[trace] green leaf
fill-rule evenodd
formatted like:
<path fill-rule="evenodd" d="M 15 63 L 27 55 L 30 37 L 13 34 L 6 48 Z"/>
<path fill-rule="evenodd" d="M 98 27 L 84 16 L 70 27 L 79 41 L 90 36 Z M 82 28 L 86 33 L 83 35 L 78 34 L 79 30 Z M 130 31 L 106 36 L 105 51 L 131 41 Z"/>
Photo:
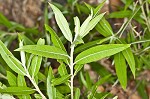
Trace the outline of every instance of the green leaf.
<path fill-rule="evenodd" d="M 4 89 L 0 88 L 0 93 L 6 93 L 16 95 L 26 95 L 31 94 L 35 92 L 36 91 L 28 87 L 8 87 L 6 88 L 2 88 Z"/>
<path fill-rule="evenodd" d="M 59 85 L 63 83 L 67 82 L 70 77 L 70 75 L 65 75 L 59 78 L 56 78 L 52 79 L 52 82 L 53 86 Z"/>
<path fill-rule="evenodd" d="M 80 32 L 80 21 L 78 17 L 77 16 L 75 17 L 74 18 L 75 30 L 74 31 L 77 36 Z"/>
<path fill-rule="evenodd" d="M 15 67 L 14 70 L 15 72 L 17 72 L 18 74 L 20 74 L 20 75 L 26 75 L 26 72 L 25 69 L 23 68 L 22 63 L 16 58 L 14 56 L 9 56 L 9 57 L 12 60 L 13 63 L 16 66 L 16 71 L 15 71 Z M 19 73 L 20 72 L 20 73 Z"/>
<path fill-rule="evenodd" d="M 83 72 L 84 71 L 80 71 L 80 78 L 83 84 L 87 89 L 88 87 L 88 85 L 84 77 Z"/>
<path fill-rule="evenodd" d="M 101 76 L 99 77 L 103 77 L 109 74 L 110 74 L 108 70 L 103 66 L 97 62 L 93 62 L 88 65 L 90 65 L 92 70 L 94 71 L 99 75 Z"/>
<path fill-rule="evenodd" d="M 60 93 L 65 94 L 70 93 L 71 89 L 70 91 L 70 87 L 65 85 L 60 85 L 62 86 L 56 86 L 56 88 Z"/>
<path fill-rule="evenodd" d="M 66 52 L 66 50 L 62 42 L 59 37 L 58 37 L 56 33 L 52 28 L 45 24 L 45 27 L 48 32 L 49 30 L 49 32 L 51 35 L 51 41 L 52 41 L 54 46 L 57 47 Z M 67 59 L 63 61 L 66 62 L 68 65 L 68 60 Z"/>
<path fill-rule="evenodd" d="M 85 50 L 96 45 L 97 45 L 98 42 L 100 42 L 100 40 L 94 40 L 96 41 L 92 41 L 84 44 L 76 48 L 75 49 L 74 53 L 76 54 Z"/>
<path fill-rule="evenodd" d="M 108 79 L 112 76 L 110 75 L 106 75 L 106 76 L 98 80 L 92 87 L 91 92 L 88 96 L 89 98 L 87 99 L 93 99 L 95 95 L 97 89 L 99 85 L 101 85 L 106 82 L 108 81 Z"/>
<path fill-rule="evenodd" d="M 76 3 L 76 6 L 79 14 L 83 13 L 82 12 L 86 14 L 89 14 L 90 12 L 90 10 L 84 5 L 83 5 Z"/>
<path fill-rule="evenodd" d="M 113 35 L 113 32 L 111 27 L 107 20 L 103 17 L 100 21 L 96 26 L 95 29 L 101 34 L 105 37 L 107 37 Z"/>
<path fill-rule="evenodd" d="M 21 63 L 22 64 L 25 69 L 26 67 L 26 56 L 24 51 L 20 51 Z M 19 40 L 19 47 L 22 47 L 23 45 L 23 41 Z M 19 39 L 20 39 L 20 38 L 19 37 Z"/>
<path fill-rule="evenodd" d="M 66 52 L 65 52 L 62 50 L 56 47 L 47 45 L 25 45 L 27 46 L 23 46 L 15 50 L 16 51 L 23 51 L 37 55 L 50 58 L 61 59 L 67 59 L 69 57 Z"/>
<path fill-rule="evenodd" d="M 34 94 L 35 99 L 42 99 L 42 96 L 39 94 Z M 27 97 L 27 99 L 28 99 L 28 98 Z"/>
<path fill-rule="evenodd" d="M 111 94 L 109 93 L 107 94 L 106 94 L 102 97 L 99 99 L 106 99 L 107 96 Z"/>
<path fill-rule="evenodd" d="M 91 21 L 92 17 L 92 15 L 89 15 L 87 18 L 82 24 L 80 28 L 80 31 L 79 36 L 82 37 L 84 36 L 81 36 L 85 34 L 85 31 L 88 26 L 90 21 Z"/>
<path fill-rule="evenodd" d="M 41 64 L 42 60 L 42 56 L 34 56 L 32 59 L 31 66 L 29 67 L 29 71 L 32 77 L 36 76 L 39 71 Z"/>
<path fill-rule="evenodd" d="M 95 15 L 99 14 L 97 13 L 100 12 L 101 9 L 104 5 L 106 1 L 107 0 L 103 0 L 94 10 L 94 15 Z"/>
<path fill-rule="evenodd" d="M 39 71 L 41 64 L 42 60 L 42 56 L 34 56 L 32 59 L 31 66 L 29 67 L 29 71 L 32 77 L 32 78 L 37 75 L 37 74 Z M 44 45 L 45 41 L 44 39 L 39 39 L 37 43 L 37 45 Z"/>
<path fill-rule="evenodd" d="M 58 91 L 56 93 L 56 99 L 64 99 L 64 95 L 62 94 Z"/>
<path fill-rule="evenodd" d="M 78 45 L 79 44 L 84 43 L 83 39 L 78 35 L 73 43 L 73 44 Z"/>
<path fill-rule="evenodd" d="M 81 31 L 79 35 L 82 37 L 82 38 L 88 34 L 89 32 L 90 31 L 94 28 L 104 15 L 106 13 L 103 13 L 99 15 L 92 19 L 84 29 L 82 33 Z M 82 27 L 81 25 L 81 29 L 82 31 Z"/>
<path fill-rule="evenodd" d="M 8 71 L 7 72 L 7 79 L 10 86 L 17 86 L 17 80 L 16 76 L 12 73 Z"/>
<path fill-rule="evenodd" d="M 17 99 L 12 96 L 8 94 L 1 94 L 0 92 L 0 98 L 3 99 Z"/>
<path fill-rule="evenodd" d="M 86 70 L 85 76 L 88 89 L 91 89 L 92 83 L 92 81 L 88 72 Z"/>
<path fill-rule="evenodd" d="M 74 75 L 75 75 L 81 70 L 84 65 L 80 64 L 76 64 L 74 67 L 75 70 Z"/>
<path fill-rule="evenodd" d="M 75 98 L 73 99 L 79 99 L 80 97 L 80 89 L 78 88 L 76 88 L 75 93 Z"/>
<path fill-rule="evenodd" d="M 91 8 L 93 10 L 95 9 L 89 4 L 85 2 L 84 3 L 90 12 Z"/>
<path fill-rule="evenodd" d="M 52 28 L 45 24 L 45 27 L 48 32 L 49 30 L 49 32 L 51 35 L 51 39 L 53 43 L 55 46 L 56 47 L 57 47 L 63 50 L 63 51 L 67 51 L 66 50 L 63 44 L 59 38 L 56 33 Z"/>
<path fill-rule="evenodd" d="M 49 69 L 47 80 L 47 94 L 49 98 L 50 99 L 55 99 L 56 97 L 56 88 L 54 86 L 53 87 L 51 82 L 53 78 L 53 74 L 51 66 Z"/>
<path fill-rule="evenodd" d="M 18 86 L 25 86 L 26 88 L 26 82 L 24 76 L 20 75 L 18 75 L 17 80 Z M 30 95 L 18 95 L 19 99 L 31 99 Z"/>
<path fill-rule="evenodd" d="M 37 75 L 39 80 L 45 82 L 46 80 L 46 76 L 40 72 L 39 71 Z"/>
<path fill-rule="evenodd" d="M 135 69 L 136 71 L 135 66 L 135 62 L 133 54 L 130 48 L 125 49 L 127 50 L 122 51 L 123 55 L 125 58 L 127 62 L 128 63 L 134 77 L 135 79 Z"/>
<path fill-rule="evenodd" d="M 99 60 L 101 59 L 115 54 L 128 48 L 129 47 L 131 46 L 128 44 L 109 44 L 107 45 L 99 45 L 91 48 L 82 52 L 76 57 L 75 62 L 77 64 L 83 64 L 88 63 Z"/>
<path fill-rule="evenodd" d="M 117 77 L 118 75 L 118 79 L 120 83 L 124 90 L 125 88 L 126 90 L 127 82 L 127 70 L 125 69 L 127 69 L 124 56 L 123 57 L 122 53 L 116 53 L 118 54 L 114 55 L 115 66 Z"/>
<path fill-rule="evenodd" d="M 21 41 L 23 41 L 25 45 L 34 45 L 34 42 L 32 41 L 27 37 L 23 34 L 18 34 L 19 37 Z"/>
<path fill-rule="evenodd" d="M 118 96 L 114 96 L 116 97 L 113 97 L 113 99 L 118 99 Z"/>
<path fill-rule="evenodd" d="M 58 67 L 58 71 L 61 76 L 67 75 L 68 73 L 66 67 L 64 63 L 60 63 L 60 66 Z"/>
<path fill-rule="evenodd" d="M 149 99 L 149 96 L 146 90 L 146 85 L 147 85 L 145 81 L 138 81 L 137 85 L 138 84 L 139 85 L 137 89 L 139 94 L 140 95 L 142 99 Z"/>
<path fill-rule="evenodd" d="M 64 36 L 68 41 L 72 42 L 72 34 L 67 21 L 63 14 L 62 13 L 58 8 L 51 4 L 50 5 L 55 15 L 55 18 L 58 25 Z"/>
<path fill-rule="evenodd" d="M 135 1 L 133 0 L 125 0 L 125 5 L 124 10 L 126 10 L 130 5 L 131 7 L 131 4 Z"/>
<path fill-rule="evenodd" d="M 0 53 L 2 57 L 9 67 L 14 71 L 19 74 L 23 75 L 27 74 L 26 73 L 23 67 L 22 66 L 21 62 L 15 58 L 12 54 L 3 43 L 4 42 L 0 41 Z"/>
<path fill-rule="evenodd" d="M 2 24 L 8 28 L 11 28 L 12 26 L 11 22 L 1 13 L 0 12 L 0 17 L 1 21 L 0 19 L 0 24 Z"/>
<path fill-rule="evenodd" d="M 19 86 L 26 86 L 26 82 L 24 76 L 20 75 L 18 75 L 17 80 L 18 87 Z"/>
<path fill-rule="evenodd" d="M 108 17 L 111 18 L 121 18 L 130 17 L 132 13 L 132 11 L 128 10 L 124 10 L 126 11 L 121 11 L 110 13 Z"/>

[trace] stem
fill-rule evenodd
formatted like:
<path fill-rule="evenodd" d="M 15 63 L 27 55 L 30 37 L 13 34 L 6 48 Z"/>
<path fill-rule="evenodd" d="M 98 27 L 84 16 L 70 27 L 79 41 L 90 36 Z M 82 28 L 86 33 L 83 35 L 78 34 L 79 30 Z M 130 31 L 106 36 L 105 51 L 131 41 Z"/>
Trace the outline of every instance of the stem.
<path fill-rule="evenodd" d="M 139 3 L 142 5 L 141 8 L 144 19 L 148 29 L 148 31 L 150 31 L 150 27 L 149 24 L 150 26 L 148 18 L 146 15 L 145 10 L 142 3 L 143 3 L 143 1 L 141 0 L 139 0 Z M 144 2 L 144 3 L 145 3 L 146 2 Z M 148 10 L 148 9 L 147 8 L 147 10 Z"/>
<path fill-rule="evenodd" d="M 25 61 L 26 63 L 25 52 L 23 51 L 20 52 L 21 60 L 22 64 L 25 71 L 26 71 L 26 75 L 34 86 L 37 92 L 41 95 L 42 99 L 47 99 L 44 95 L 40 90 L 34 79 L 34 78 L 31 77 L 27 68 L 29 68 L 24 65 L 26 64 Z M 21 46 L 19 47 L 23 46 L 23 42 L 20 40 L 19 46 Z M 32 58 L 32 57 L 31 56 L 31 58 Z"/>
<path fill-rule="evenodd" d="M 71 95 L 71 99 L 73 99 L 73 78 L 74 80 L 73 69 L 74 64 L 73 61 L 73 54 L 75 45 L 73 45 L 75 44 L 71 45 L 70 58 L 70 70 L 71 76 L 70 83 Z"/>
<path fill-rule="evenodd" d="M 37 92 L 41 95 L 42 99 L 47 99 L 44 95 L 40 90 L 34 79 L 33 80 L 29 74 L 27 74 L 27 76 L 31 82 L 34 86 Z"/>

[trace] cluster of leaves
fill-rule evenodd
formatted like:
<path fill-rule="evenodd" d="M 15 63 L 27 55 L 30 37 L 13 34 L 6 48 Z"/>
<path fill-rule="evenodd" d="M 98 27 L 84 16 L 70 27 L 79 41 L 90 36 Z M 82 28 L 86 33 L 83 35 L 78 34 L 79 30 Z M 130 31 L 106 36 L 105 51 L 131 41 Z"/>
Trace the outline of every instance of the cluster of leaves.
<path fill-rule="evenodd" d="M 19 48 L 14 51 L 20 51 L 20 60 L 11 53 L 6 46 L 12 42 L 17 36 L 17 34 L 13 34 L 0 31 L 1 35 L 0 47 L 0 51 L 1 59 L 0 57 L 1 67 L 0 66 L 1 79 L 6 79 L 1 82 L 0 93 L 4 93 L 3 97 L 14 98 L 10 95 L 14 95 L 19 98 L 22 99 L 40 98 L 45 99 L 48 97 L 50 99 L 78 99 L 82 98 L 95 99 L 103 99 L 107 97 L 112 97 L 109 92 L 103 92 L 99 93 L 97 90 L 98 86 L 105 83 L 114 83 L 118 79 L 123 89 L 126 89 L 127 85 L 127 79 L 130 77 L 136 78 L 137 75 L 135 73 L 137 67 L 139 72 L 145 68 L 149 68 L 149 55 L 148 51 L 149 47 L 149 43 L 147 38 L 149 37 L 149 21 L 149 8 L 145 11 L 143 7 L 148 5 L 150 2 L 148 1 L 142 3 L 142 0 L 140 0 L 139 4 L 134 4 L 132 0 L 121 0 L 125 5 L 120 11 L 111 13 L 112 14 L 107 15 L 107 18 L 126 18 L 127 21 L 124 22 L 116 34 L 111 26 L 104 16 L 105 13 L 99 13 L 104 4 L 106 0 L 99 4 L 96 8 L 86 3 L 83 5 L 78 4 L 77 0 L 68 0 L 68 4 L 70 4 L 71 10 L 75 10 L 76 7 L 79 17 L 70 16 L 70 20 L 72 20 L 75 22 L 70 21 L 69 24 L 63 14 L 54 4 L 49 4 L 53 11 L 52 16 L 54 13 L 56 22 L 64 38 L 67 40 L 69 48 L 65 48 L 64 43 L 57 34 L 51 27 L 47 25 L 47 19 L 45 26 L 45 33 L 46 43 L 44 39 L 38 39 L 37 44 L 33 43 L 37 40 L 32 41 L 33 37 L 33 34 L 30 34 L 29 38 L 25 35 L 32 32 L 36 34 L 38 29 L 29 29 L 24 27 L 19 24 L 8 21 L 1 13 L 0 16 L 1 18 L 0 23 L 9 29 L 9 32 L 13 32 L 20 31 L 26 33 L 18 34 L 19 44 Z M 106 57 L 112 59 L 115 67 L 117 77 L 113 75 L 102 66 L 96 62 L 101 59 Z M 83 69 L 84 64 L 90 64 L 92 69 L 97 72 L 100 78 L 96 83 L 92 81 L 88 72 Z M 58 73 L 54 74 L 53 69 L 49 63 L 48 58 L 56 59 L 59 64 Z M 148 99 L 146 92 L 141 92 L 141 90 L 145 90 L 144 88 L 146 81 L 145 81 L 139 86 L 139 91 L 141 95 L 144 99 Z M 140 24 L 144 31 L 143 35 L 139 34 L 135 29 L 136 24 Z M 77 75 L 81 81 L 80 86 L 73 86 L 74 79 Z M 80 17 L 82 12 L 89 15 L 84 21 Z M 98 32 L 101 36 L 94 39 L 94 35 Z M 14 38 L 12 39 L 5 39 L 4 37 Z M 132 20 L 137 21 L 135 25 Z M 45 11 L 47 17 L 47 7 Z M 127 35 L 123 39 L 123 34 Z M 85 89 L 83 94 L 81 89 Z M 127 72 L 130 76 L 127 78 Z M 125 28 L 128 26 L 129 30 Z M 130 68 L 129 72 L 126 71 Z M 141 44 L 140 46 L 141 42 L 146 42 Z M 52 44 L 48 43 L 51 41 Z M 81 20 L 83 23 L 81 24 Z M 88 39 L 92 37 L 92 39 Z"/>

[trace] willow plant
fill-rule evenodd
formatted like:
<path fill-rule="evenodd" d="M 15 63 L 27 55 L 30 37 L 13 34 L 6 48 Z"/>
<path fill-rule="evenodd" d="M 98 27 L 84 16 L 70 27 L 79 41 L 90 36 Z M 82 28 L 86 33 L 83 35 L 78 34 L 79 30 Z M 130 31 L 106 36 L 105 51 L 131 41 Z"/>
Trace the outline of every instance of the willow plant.
<path fill-rule="evenodd" d="M 16 58 L 14 56 L 6 47 L 3 43 L 4 42 L 0 41 L 0 53 L 2 57 L 7 64 L 12 70 L 18 74 L 18 78 L 12 73 L 8 71 L 7 73 L 8 77 L 8 81 L 10 85 L 10 87 L 1 88 L 0 91 L 2 93 L 6 93 L 16 95 L 20 98 L 24 98 L 31 99 L 31 98 L 30 94 L 34 94 L 36 98 L 35 91 L 39 92 L 38 96 L 43 98 L 41 99 L 46 99 L 47 97 L 50 99 L 62 99 L 63 95 L 57 90 L 57 86 L 63 84 L 68 87 L 70 88 L 70 94 L 67 94 L 66 97 L 69 95 L 72 99 L 79 99 L 80 97 L 80 89 L 76 87 L 74 87 L 74 78 L 84 65 L 85 64 L 102 59 L 103 58 L 108 57 L 114 55 L 117 75 L 122 86 L 125 90 L 127 83 L 125 59 L 129 64 L 133 75 L 135 75 L 135 68 L 134 59 L 132 53 L 130 49 L 130 44 L 106 44 L 102 45 L 98 44 L 95 46 L 88 49 L 81 51 L 78 55 L 77 53 L 75 58 L 75 50 L 77 45 L 80 44 L 84 44 L 83 38 L 98 24 L 104 15 L 106 13 L 103 13 L 99 14 L 100 6 L 99 9 L 94 9 L 96 10 L 91 9 L 91 13 L 81 25 L 80 26 L 80 21 L 78 17 L 74 17 L 74 25 L 75 23 L 74 33 L 71 32 L 69 25 L 66 19 L 62 13 L 57 7 L 52 4 L 50 4 L 51 7 L 54 13 L 57 24 L 59 27 L 63 35 L 70 44 L 70 49 L 71 50 L 67 51 L 62 42 L 55 31 L 49 26 L 46 23 L 45 26 L 46 30 L 49 31 L 53 45 L 44 45 L 45 41 L 44 39 L 39 39 L 37 43 L 37 45 L 24 45 L 25 40 L 23 40 L 20 35 L 20 37 L 19 42 L 20 40 L 20 45 L 18 49 L 14 50 L 16 51 L 20 51 L 21 58 L 21 62 Z M 51 67 L 49 67 L 49 70 L 47 76 L 45 76 L 39 71 L 40 69 L 41 64 L 43 57 L 56 59 L 60 64 L 58 68 L 59 77 L 55 78 Z M 44 89 L 42 92 L 38 85 L 38 80 L 45 79 L 43 78 L 47 79 L 44 82 L 46 86 L 46 94 Z M 97 85 L 95 84 L 92 89 L 91 93 L 89 93 L 88 98 L 89 99 L 93 99 L 95 90 Z M 33 87 L 27 87 L 26 82 L 24 77 L 26 77 L 30 80 L 34 87 L 36 89 L 33 89 Z M 70 69 L 70 71 L 67 71 L 66 67 L 68 66 Z M 16 79 L 14 80 L 12 82 L 12 79 Z M 122 65 L 122 67 L 119 66 Z M 67 53 L 69 52 L 70 54 Z"/>

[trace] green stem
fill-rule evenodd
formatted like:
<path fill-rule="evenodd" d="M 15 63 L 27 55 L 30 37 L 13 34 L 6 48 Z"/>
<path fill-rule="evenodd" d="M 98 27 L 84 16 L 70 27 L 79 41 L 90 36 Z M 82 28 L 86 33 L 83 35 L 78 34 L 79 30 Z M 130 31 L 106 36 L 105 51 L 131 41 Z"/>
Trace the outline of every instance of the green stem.
<path fill-rule="evenodd" d="M 34 86 L 37 92 L 41 95 L 42 99 L 47 99 L 44 95 L 40 90 L 34 79 L 33 80 L 28 72 L 27 75 L 27 76 L 31 82 Z"/>
<path fill-rule="evenodd" d="M 20 53 L 22 65 L 23 65 L 25 72 L 26 70 L 26 75 L 29 79 L 35 88 L 37 92 L 41 95 L 42 99 L 47 99 L 41 91 L 35 81 L 34 78 L 31 77 L 27 68 L 25 64 L 26 64 L 25 61 L 26 63 L 25 53 L 26 52 L 22 51 Z M 19 47 L 23 46 L 23 42 L 20 40 L 19 46 L 21 46 Z"/>
<path fill-rule="evenodd" d="M 74 49 L 75 45 L 73 45 L 75 44 L 71 45 L 70 58 L 70 70 L 71 76 L 70 83 L 71 95 L 71 99 L 73 99 L 73 95 L 74 97 L 73 92 L 73 78 L 74 80 L 73 69 L 74 64 L 73 61 L 73 57 Z"/>

